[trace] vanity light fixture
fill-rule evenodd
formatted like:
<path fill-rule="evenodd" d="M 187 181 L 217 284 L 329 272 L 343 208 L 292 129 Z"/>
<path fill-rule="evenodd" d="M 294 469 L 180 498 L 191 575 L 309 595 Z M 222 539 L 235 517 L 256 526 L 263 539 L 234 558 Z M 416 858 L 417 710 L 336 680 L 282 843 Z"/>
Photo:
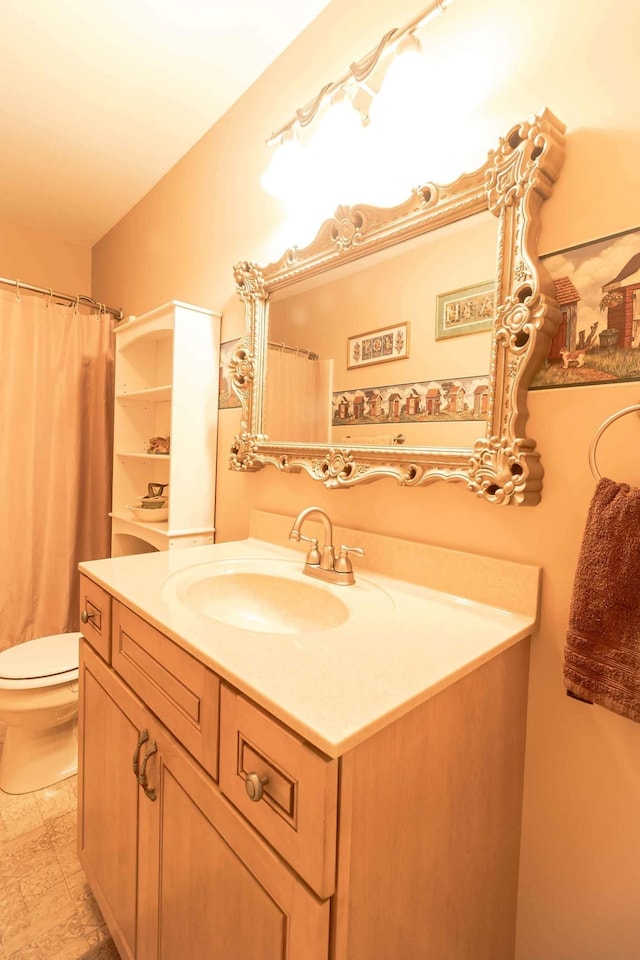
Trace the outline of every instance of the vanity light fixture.
<path fill-rule="evenodd" d="M 385 71 L 393 62 L 389 58 L 412 56 L 420 53 L 420 42 L 415 32 L 448 8 L 454 0 L 436 0 L 401 28 L 395 28 L 387 32 L 375 47 L 359 60 L 352 63 L 347 72 L 337 80 L 323 86 L 315 98 L 303 107 L 296 110 L 294 116 L 267 139 L 267 146 L 278 147 L 261 179 L 264 190 L 282 200 L 291 195 L 293 181 L 303 178 L 305 148 L 300 141 L 300 133 L 313 122 L 318 115 L 326 111 L 324 119 L 330 112 L 344 110 L 345 103 L 353 108 L 364 128 L 370 121 L 370 107 L 378 93 Z M 313 138 L 309 146 L 313 148 Z"/>
<path fill-rule="evenodd" d="M 322 106 L 326 104 L 337 91 L 351 87 L 354 82 L 373 94 L 376 92 L 366 85 L 368 79 L 385 56 L 397 49 L 403 39 L 425 25 L 448 8 L 454 0 L 436 0 L 401 28 L 394 28 L 384 35 L 376 47 L 359 60 L 351 64 L 348 71 L 336 81 L 326 84 L 314 99 L 296 111 L 294 116 L 267 140 L 267 145 L 272 146 L 280 143 L 287 132 L 297 127 L 302 128 L 310 124 Z"/>

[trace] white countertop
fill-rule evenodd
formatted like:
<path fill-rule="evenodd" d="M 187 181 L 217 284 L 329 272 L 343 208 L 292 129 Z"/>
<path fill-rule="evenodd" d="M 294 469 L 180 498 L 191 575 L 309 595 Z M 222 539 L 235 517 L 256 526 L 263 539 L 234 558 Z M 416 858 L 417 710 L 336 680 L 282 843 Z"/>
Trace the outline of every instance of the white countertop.
<path fill-rule="evenodd" d="M 363 599 L 364 612 L 332 630 L 309 633 L 275 634 L 237 629 L 198 614 L 175 600 L 169 601 L 165 579 L 193 565 L 242 558 L 295 560 L 302 570 L 304 554 L 254 537 L 247 540 L 81 563 L 80 570 L 229 682 L 332 758 L 338 756 L 532 632 L 536 625 L 537 578 L 530 575 L 536 568 L 524 567 L 527 591 L 536 590 L 527 610 L 510 611 L 414 583 L 390 578 L 370 570 L 356 568 L 356 585 L 331 587 L 351 606 Z M 383 613 L 367 611 L 367 591 L 377 588 L 390 596 Z M 520 564 L 508 564 L 510 581 Z M 468 555 L 451 552 L 453 560 Z M 439 551 L 439 561 L 449 551 Z"/>

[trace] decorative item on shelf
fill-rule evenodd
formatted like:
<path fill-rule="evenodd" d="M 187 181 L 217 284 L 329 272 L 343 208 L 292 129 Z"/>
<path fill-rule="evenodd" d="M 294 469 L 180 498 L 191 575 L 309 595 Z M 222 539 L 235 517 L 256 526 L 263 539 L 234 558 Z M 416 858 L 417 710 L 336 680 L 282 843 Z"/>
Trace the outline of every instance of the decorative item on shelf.
<path fill-rule="evenodd" d="M 148 485 L 148 493 L 137 500 L 136 503 L 127 505 L 127 507 L 132 514 L 134 519 L 144 522 L 160 522 L 168 518 L 168 497 L 163 494 L 164 489 L 169 484 L 149 482 Z"/>
<path fill-rule="evenodd" d="M 162 499 L 166 500 L 167 498 L 164 494 L 164 489 L 169 485 L 167 483 L 148 482 L 147 494 L 142 499 L 147 501 L 152 500 Z"/>
<path fill-rule="evenodd" d="M 133 519 L 139 521 L 147 523 L 154 522 L 161 522 L 167 520 L 168 516 L 168 507 L 162 507 L 159 509 L 150 509 L 143 507 L 138 504 L 126 505 L 132 515 Z"/>
<path fill-rule="evenodd" d="M 170 437 L 155 436 L 151 438 L 148 442 L 149 445 L 147 449 L 147 453 L 155 455 L 165 454 L 163 455 L 170 454 Z"/>
<path fill-rule="evenodd" d="M 164 501 L 152 504 L 139 501 L 137 503 L 127 505 L 127 509 L 131 512 L 133 519 L 144 522 L 161 522 L 168 519 L 168 507 L 166 497 Z"/>

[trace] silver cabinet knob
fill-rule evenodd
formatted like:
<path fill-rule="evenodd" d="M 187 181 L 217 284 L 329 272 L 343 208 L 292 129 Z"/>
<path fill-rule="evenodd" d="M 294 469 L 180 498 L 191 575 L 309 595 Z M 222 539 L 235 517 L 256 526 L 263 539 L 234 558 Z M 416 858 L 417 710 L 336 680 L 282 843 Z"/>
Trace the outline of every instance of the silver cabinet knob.
<path fill-rule="evenodd" d="M 269 777 L 260 777 L 256 772 L 249 772 L 245 779 L 245 788 L 249 799 L 255 802 L 259 802 L 262 798 L 264 793 L 263 788 L 269 781 Z"/>

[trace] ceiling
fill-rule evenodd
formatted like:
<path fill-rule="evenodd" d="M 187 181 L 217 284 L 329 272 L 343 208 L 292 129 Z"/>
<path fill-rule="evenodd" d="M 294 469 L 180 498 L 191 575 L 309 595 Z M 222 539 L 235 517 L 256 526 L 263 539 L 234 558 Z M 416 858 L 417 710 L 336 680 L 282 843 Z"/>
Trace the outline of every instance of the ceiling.
<path fill-rule="evenodd" d="M 94 244 L 187 152 L 325 6 L 328 0 L 61 0 L 2 0 L 2 28 L 0 34 L 0 117 L 3 133 L 0 154 L 0 218 L 83 244 Z"/>

